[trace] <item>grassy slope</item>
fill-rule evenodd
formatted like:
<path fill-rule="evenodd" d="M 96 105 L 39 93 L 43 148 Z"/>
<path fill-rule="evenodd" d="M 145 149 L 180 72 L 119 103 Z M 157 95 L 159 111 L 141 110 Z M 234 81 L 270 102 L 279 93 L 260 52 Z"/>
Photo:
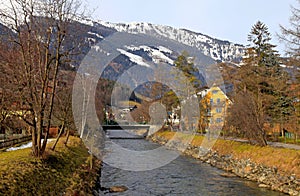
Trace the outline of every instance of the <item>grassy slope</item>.
<path fill-rule="evenodd" d="M 300 178 L 300 151 L 291 149 L 279 148 L 269 147 L 271 146 L 262 147 L 238 142 L 219 139 L 212 148 L 216 151 L 222 155 L 227 155 L 231 154 L 234 158 L 241 159 L 249 159 L 253 162 L 264 165 L 270 167 L 277 167 L 279 172 L 281 172 L 284 174 L 295 174 Z M 156 135 L 160 137 L 164 138 L 168 140 L 174 136 L 174 132 L 167 131 L 165 132 L 157 132 Z M 192 145 L 196 146 L 200 146 L 204 137 L 196 135 L 192 141 Z M 183 134 L 182 138 L 191 137 L 185 134 Z"/>
<path fill-rule="evenodd" d="M 94 159 L 94 169 L 90 170 L 88 166 L 88 162 L 90 159 L 90 155 L 79 138 L 71 137 L 67 148 L 63 144 L 64 139 L 61 139 L 56 148 L 55 152 L 48 150 L 44 159 L 38 159 L 31 156 L 31 149 L 26 149 L 9 152 L 4 152 L 0 153 L 0 195 L 61 195 L 66 192 L 68 196 L 76 193 L 81 194 L 91 194 L 92 189 L 95 185 L 95 179 L 97 176 L 97 172 L 100 166 L 100 161 Z"/>

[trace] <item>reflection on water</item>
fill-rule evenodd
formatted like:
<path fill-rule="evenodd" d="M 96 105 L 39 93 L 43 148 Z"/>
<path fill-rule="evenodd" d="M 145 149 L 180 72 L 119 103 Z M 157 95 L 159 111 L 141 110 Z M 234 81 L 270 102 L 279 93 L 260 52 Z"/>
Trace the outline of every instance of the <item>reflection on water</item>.
<path fill-rule="evenodd" d="M 222 171 L 202 163 L 198 160 L 185 156 L 180 156 L 170 163 L 164 166 L 154 170 L 137 172 L 123 170 L 111 167 L 108 165 L 104 164 L 101 175 L 101 186 L 108 187 L 120 185 L 125 185 L 130 189 L 122 193 L 106 193 L 100 192 L 100 195 L 125 195 L 132 196 L 161 195 L 187 195 L 191 196 L 196 195 L 216 195 L 229 196 L 236 195 L 267 196 L 284 195 L 282 194 L 264 189 L 258 188 L 256 183 L 244 180 L 237 177 L 231 178 L 226 178 L 219 175 L 224 172 Z M 159 145 L 143 140 L 113 140 L 118 144 L 131 149 L 147 150 L 157 148 Z M 153 164 L 150 161 L 149 164 Z"/>

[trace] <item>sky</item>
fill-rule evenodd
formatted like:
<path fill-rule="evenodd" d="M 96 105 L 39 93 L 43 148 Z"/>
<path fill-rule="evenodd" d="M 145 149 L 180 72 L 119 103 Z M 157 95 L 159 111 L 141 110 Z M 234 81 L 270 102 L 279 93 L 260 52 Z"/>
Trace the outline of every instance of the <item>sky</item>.
<path fill-rule="evenodd" d="M 247 37 L 250 32 L 252 26 L 259 20 L 266 24 L 272 36 L 272 43 L 278 46 L 276 49 L 283 53 L 285 48 L 283 44 L 279 42 L 276 34 L 281 32 L 279 25 L 289 27 L 289 19 L 291 15 L 291 6 L 298 7 L 297 0 L 147 0 L 83 0 L 83 4 L 86 5 L 89 11 L 92 15 L 93 19 L 116 23 L 145 22 L 162 25 L 166 25 L 178 28 L 183 28 L 208 35 L 212 37 L 245 45 L 249 44 Z"/>

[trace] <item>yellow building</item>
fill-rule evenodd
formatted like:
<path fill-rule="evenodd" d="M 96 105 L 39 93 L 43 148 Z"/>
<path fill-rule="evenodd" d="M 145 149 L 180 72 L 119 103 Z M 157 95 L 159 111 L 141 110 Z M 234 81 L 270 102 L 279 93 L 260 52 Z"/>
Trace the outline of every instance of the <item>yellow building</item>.
<path fill-rule="evenodd" d="M 228 108 L 232 102 L 231 101 L 228 97 L 222 90 L 222 89 L 217 86 L 213 86 L 209 89 L 204 90 L 197 94 L 202 97 L 201 105 L 205 109 L 203 110 L 207 112 L 204 114 L 202 114 L 202 118 L 205 118 L 207 122 L 205 126 L 206 127 L 208 126 L 208 122 L 209 123 L 211 127 L 213 125 L 219 127 L 217 128 L 222 128 L 224 124 L 227 113 Z M 202 125 L 201 129 L 203 130 L 204 126 Z"/>

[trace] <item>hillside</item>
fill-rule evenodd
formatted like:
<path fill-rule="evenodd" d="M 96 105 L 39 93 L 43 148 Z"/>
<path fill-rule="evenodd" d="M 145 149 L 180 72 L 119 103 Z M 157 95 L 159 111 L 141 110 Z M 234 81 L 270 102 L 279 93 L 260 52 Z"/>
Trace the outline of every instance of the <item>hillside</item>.
<path fill-rule="evenodd" d="M 160 72 L 161 65 L 173 66 L 176 59 L 183 51 L 187 51 L 191 56 L 195 58 L 194 65 L 198 70 L 196 76 L 201 82 L 203 86 L 212 85 L 219 77 L 221 79 L 219 67 L 216 66 L 216 62 L 229 62 L 233 61 L 238 63 L 241 59 L 244 49 L 242 45 L 216 39 L 210 36 L 184 29 L 178 29 L 168 26 L 145 23 L 115 24 L 101 21 L 83 20 L 79 19 L 69 24 L 69 35 L 64 43 L 65 50 L 73 49 L 71 59 L 71 63 L 67 65 L 63 65 L 63 69 L 74 70 L 91 74 L 95 74 L 97 77 L 112 81 L 117 81 L 133 90 L 137 90 L 137 93 L 146 95 L 142 84 L 148 81 L 158 81 L 157 75 L 160 74 L 164 78 L 167 74 Z M 1 24 L 0 29 L 1 38 L 4 42 L 9 40 L 8 35 L 14 33 Z M 172 76 L 164 80 L 173 80 Z M 42 16 L 38 19 L 43 20 Z"/>

